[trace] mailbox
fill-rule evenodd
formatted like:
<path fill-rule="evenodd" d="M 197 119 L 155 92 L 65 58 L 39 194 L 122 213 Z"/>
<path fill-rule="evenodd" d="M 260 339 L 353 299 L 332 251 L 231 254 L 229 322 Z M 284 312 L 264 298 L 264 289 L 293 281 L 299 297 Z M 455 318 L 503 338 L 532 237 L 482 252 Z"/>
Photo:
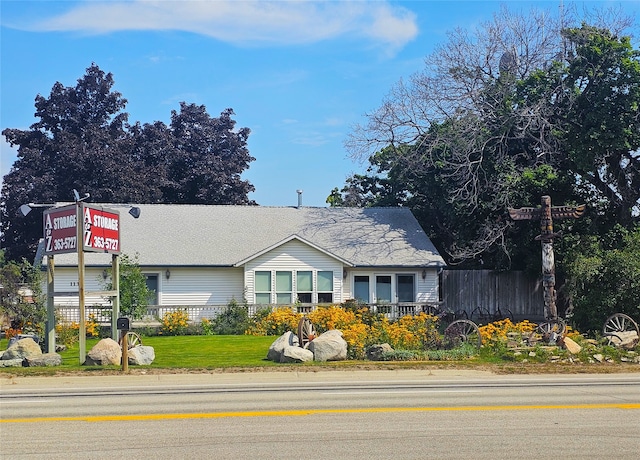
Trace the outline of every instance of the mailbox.
<path fill-rule="evenodd" d="M 120 330 L 129 330 L 130 328 L 130 319 L 127 317 L 119 317 L 121 318 L 117 318 L 117 329 Z"/>

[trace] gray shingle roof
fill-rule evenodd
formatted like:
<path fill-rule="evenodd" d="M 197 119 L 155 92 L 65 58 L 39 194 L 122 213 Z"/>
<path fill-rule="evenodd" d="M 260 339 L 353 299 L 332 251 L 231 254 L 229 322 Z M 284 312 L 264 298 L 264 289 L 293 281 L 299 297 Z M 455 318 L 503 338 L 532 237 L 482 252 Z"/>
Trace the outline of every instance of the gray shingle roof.
<path fill-rule="evenodd" d="M 446 265 L 408 208 L 341 208 L 178 205 L 140 204 L 141 217 L 134 220 L 123 208 L 111 207 L 120 211 L 121 242 L 122 252 L 131 255 L 137 254 L 140 266 L 232 266 L 256 256 L 268 248 L 296 237 L 354 266 L 387 267 L 417 267 Z M 85 265 L 110 264 L 110 256 L 103 254 L 85 253 Z M 56 265 L 77 265 L 77 254 L 56 255 Z"/>

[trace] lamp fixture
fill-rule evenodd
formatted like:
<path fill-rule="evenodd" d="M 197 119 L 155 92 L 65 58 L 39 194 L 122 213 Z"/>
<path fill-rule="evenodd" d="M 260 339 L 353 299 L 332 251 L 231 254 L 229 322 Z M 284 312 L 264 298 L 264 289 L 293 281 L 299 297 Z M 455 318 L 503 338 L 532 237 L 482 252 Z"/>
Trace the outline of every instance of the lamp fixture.
<path fill-rule="evenodd" d="M 426 280 L 427 273 L 426 269 L 423 269 L 421 275 L 423 280 Z"/>
<path fill-rule="evenodd" d="M 165 272 L 165 276 L 167 280 L 170 278 L 171 274 L 170 270 L 168 268 Z"/>
<path fill-rule="evenodd" d="M 108 276 L 108 274 L 107 270 L 103 270 L 102 275 L 103 279 L 106 280 Z"/>
<path fill-rule="evenodd" d="M 343 279 L 346 280 L 348 275 L 348 272 L 345 268 L 343 271 Z"/>

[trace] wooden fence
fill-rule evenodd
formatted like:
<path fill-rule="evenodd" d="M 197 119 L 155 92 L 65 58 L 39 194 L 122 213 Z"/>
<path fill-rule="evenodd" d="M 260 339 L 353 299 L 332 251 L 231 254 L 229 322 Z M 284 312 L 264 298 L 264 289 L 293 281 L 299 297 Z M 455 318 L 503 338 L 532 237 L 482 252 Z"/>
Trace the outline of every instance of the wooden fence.
<path fill-rule="evenodd" d="M 501 272 L 490 270 L 444 270 L 442 274 L 441 294 L 443 302 L 442 307 L 451 311 L 464 310 L 469 314 L 477 307 L 481 307 L 492 313 L 496 312 L 498 308 L 502 311 L 510 310 L 516 319 L 526 319 L 537 320 L 544 316 L 543 286 L 541 280 L 529 277 L 524 272 L 518 271 Z"/>

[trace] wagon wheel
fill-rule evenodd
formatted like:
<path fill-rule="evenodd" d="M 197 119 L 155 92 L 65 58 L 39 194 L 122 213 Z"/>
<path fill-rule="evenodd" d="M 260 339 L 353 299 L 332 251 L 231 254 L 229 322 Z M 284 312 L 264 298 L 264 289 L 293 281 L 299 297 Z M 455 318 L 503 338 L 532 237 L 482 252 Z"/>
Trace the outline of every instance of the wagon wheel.
<path fill-rule="evenodd" d="M 303 348 L 316 337 L 316 332 L 313 324 L 308 317 L 302 317 L 298 324 L 298 333 L 299 345 Z"/>
<path fill-rule="evenodd" d="M 127 342 L 127 349 L 130 349 L 142 345 L 142 341 L 141 336 L 136 333 L 131 331 L 127 331 L 129 332 L 126 332 Z M 120 338 L 119 344 L 122 345 L 123 339 L 124 336 Z"/>
<path fill-rule="evenodd" d="M 513 324 L 515 321 L 514 316 L 511 310 L 510 309 L 506 309 L 505 313 L 501 311 L 502 317 L 501 319 L 509 319 Z"/>
<path fill-rule="evenodd" d="M 634 331 L 640 336 L 640 332 L 638 324 L 630 317 L 628 315 L 620 313 L 616 313 L 607 318 L 603 327 L 603 334 L 605 336 L 620 332 L 630 332 Z"/>
<path fill-rule="evenodd" d="M 622 339 L 619 333 L 626 332 L 635 332 L 638 337 L 640 337 L 640 330 L 638 325 L 630 316 L 620 313 L 616 313 L 607 318 L 603 327 L 603 335 L 609 338 L 609 343 L 611 344 L 613 336 L 617 338 L 620 343 Z"/>
<path fill-rule="evenodd" d="M 557 336 L 561 336 L 566 330 L 566 324 L 562 319 L 558 318 L 557 319 L 544 322 L 538 325 L 537 330 L 543 337 L 545 340 L 549 340 L 554 333 Z"/>
<path fill-rule="evenodd" d="M 454 347 L 462 343 L 469 343 L 477 348 L 481 348 L 482 341 L 478 326 L 473 321 L 467 320 L 456 320 L 449 325 L 444 331 L 445 341 L 449 344 Z"/>
<path fill-rule="evenodd" d="M 477 307 L 472 311 L 470 316 L 471 320 L 478 322 L 486 322 L 490 320 L 491 316 L 489 312 L 486 308 L 481 307 Z"/>

